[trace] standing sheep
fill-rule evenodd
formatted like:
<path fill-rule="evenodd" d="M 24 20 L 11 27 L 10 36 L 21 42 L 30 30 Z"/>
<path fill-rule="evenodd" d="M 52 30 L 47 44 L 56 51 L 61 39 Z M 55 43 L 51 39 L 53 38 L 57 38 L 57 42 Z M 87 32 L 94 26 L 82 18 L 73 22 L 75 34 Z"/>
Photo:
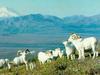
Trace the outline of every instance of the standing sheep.
<path fill-rule="evenodd" d="M 93 55 L 93 60 L 96 56 L 96 52 L 97 40 L 95 37 L 90 37 L 83 39 L 79 37 L 77 39 L 75 35 L 74 37 L 75 34 L 74 34 L 70 35 L 70 37 L 68 39 L 68 41 L 73 43 L 73 44 L 76 48 L 79 53 L 79 58 L 78 59 L 84 58 L 83 59 L 85 58 L 84 51 L 85 50 L 92 49 Z"/>
<path fill-rule="evenodd" d="M 9 71 L 11 68 L 11 66 L 8 59 L 0 59 L 0 68 L 3 67 L 8 67 Z"/>
<path fill-rule="evenodd" d="M 26 66 L 26 70 L 28 70 L 28 66 L 29 66 L 31 71 L 33 69 L 35 65 L 33 65 L 34 56 L 34 52 L 30 52 L 28 49 L 24 51 L 17 51 L 20 53 L 18 53 L 20 56 L 14 58 L 13 63 L 17 65 L 24 63 Z"/>
<path fill-rule="evenodd" d="M 68 59 L 71 57 L 71 60 L 75 59 L 75 48 L 72 44 L 67 41 L 64 41 L 63 43 L 64 45 L 66 54 Z"/>

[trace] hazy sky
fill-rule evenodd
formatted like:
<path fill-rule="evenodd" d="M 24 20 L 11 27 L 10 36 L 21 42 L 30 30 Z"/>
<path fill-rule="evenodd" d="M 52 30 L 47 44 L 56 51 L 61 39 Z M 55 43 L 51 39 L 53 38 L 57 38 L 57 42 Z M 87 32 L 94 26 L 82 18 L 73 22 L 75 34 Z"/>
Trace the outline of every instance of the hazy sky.
<path fill-rule="evenodd" d="M 34 14 L 39 13 L 46 15 L 53 15 L 61 17 L 75 15 L 84 15 L 89 16 L 93 15 L 100 14 L 100 0 L 0 0 L 0 6 L 2 6 L 10 8 L 14 10 L 22 15 L 36 13 Z"/>

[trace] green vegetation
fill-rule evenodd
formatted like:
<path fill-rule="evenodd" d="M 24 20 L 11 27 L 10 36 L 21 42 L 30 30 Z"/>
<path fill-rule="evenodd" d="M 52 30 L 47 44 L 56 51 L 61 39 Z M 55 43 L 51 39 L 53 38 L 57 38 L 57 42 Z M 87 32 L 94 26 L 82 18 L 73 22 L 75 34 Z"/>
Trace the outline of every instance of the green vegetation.
<path fill-rule="evenodd" d="M 11 71 L 9 71 L 6 69 L 0 69 L 0 75 L 100 75 L 100 57 L 97 58 L 93 60 L 91 58 L 87 57 L 84 61 L 82 60 L 72 60 L 74 61 L 70 60 L 67 60 L 66 57 L 61 57 L 63 58 L 59 58 L 55 61 L 50 62 L 43 64 L 40 65 L 38 61 L 36 61 L 36 67 L 31 71 L 26 71 L 25 69 L 25 65 L 19 66 L 17 70 L 15 67 L 12 67 Z"/>
<path fill-rule="evenodd" d="M 87 58 L 83 61 L 84 60 L 76 60 L 78 59 L 72 60 L 66 60 L 68 59 L 64 56 L 61 58 L 59 58 L 55 61 L 50 62 L 43 64 L 39 65 L 41 64 L 39 63 L 37 59 L 36 61 L 36 66 L 31 72 L 30 70 L 28 71 L 25 70 L 25 65 L 22 65 L 17 68 L 17 70 L 13 65 L 11 71 L 8 70 L 4 68 L 2 69 L 0 69 L 0 75 L 100 75 L 100 55 L 99 53 L 99 57 L 98 57 L 93 60 L 93 59 L 89 57 L 85 57 Z M 97 48 L 100 54 L 100 48 L 98 44 L 98 48 Z"/>

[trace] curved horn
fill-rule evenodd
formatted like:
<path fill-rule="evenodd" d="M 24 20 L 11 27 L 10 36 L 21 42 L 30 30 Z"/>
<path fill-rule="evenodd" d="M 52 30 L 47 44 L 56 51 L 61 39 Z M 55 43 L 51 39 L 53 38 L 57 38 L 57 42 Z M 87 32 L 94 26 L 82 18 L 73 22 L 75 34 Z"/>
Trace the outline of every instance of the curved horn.
<path fill-rule="evenodd" d="M 20 55 L 22 55 L 20 54 L 24 51 L 20 50 L 17 52 L 18 57 Z"/>
<path fill-rule="evenodd" d="M 28 49 L 26 49 L 25 52 L 26 53 L 30 52 L 30 50 Z"/>

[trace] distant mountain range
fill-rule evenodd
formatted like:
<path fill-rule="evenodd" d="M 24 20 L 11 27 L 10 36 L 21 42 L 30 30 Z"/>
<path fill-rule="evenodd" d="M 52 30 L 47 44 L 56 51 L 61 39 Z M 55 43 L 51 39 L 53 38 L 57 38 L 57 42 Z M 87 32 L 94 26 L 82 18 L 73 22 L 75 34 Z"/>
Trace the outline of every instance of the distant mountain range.
<path fill-rule="evenodd" d="M 46 16 L 39 14 L 33 14 L 24 16 L 17 17 L 5 18 L 0 20 L 0 33 L 1 35 L 16 34 L 24 34 L 22 33 L 26 34 L 30 33 L 35 34 L 56 34 L 60 35 L 58 34 L 63 34 L 69 32 L 85 33 L 89 33 L 94 34 L 100 33 L 100 15 L 93 16 L 89 17 L 81 16 L 73 16 L 69 17 L 59 18 L 55 16 L 48 16 L 44 15 Z"/>
<path fill-rule="evenodd" d="M 73 32 L 79 33 L 79 34 L 87 36 L 93 36 L 100 37 L 100 15 L 97 15 L 88 17 L 80 15 L 79 17 L 78 15 L 67 17 L 61 18 L 54 16 L 46 15 L 36 14 L 32 14 L 23 16 L 19 16 L 15 14 L 11 15 L 9 16 L 11 17 L 5 17 L 5 15 L 1 17 L 0 18 L 0 35 L 3 36 L 10 37 L 8 36 L 22 35 L 20 36 L 25 35 L 24 39 L 25 38 L 30 38 L 29 34 L 30 35 L 35 36 L 30 39 L 34 38 L 33 39 L 35 38 L 39 40 L 39 39 L 44 38 L 46 37 L 47 39 L 49 36 L 52 41 L 54 37 L 56 41 L 60 39 L 61 39 L 61 40 L 65 38 L 66 39 L 65 37 L 69 35 L 68 33 Z M 4 8 L 3 10 L 8 10 Z M 1 40 L 1 36 L 0 38 Z"/>

